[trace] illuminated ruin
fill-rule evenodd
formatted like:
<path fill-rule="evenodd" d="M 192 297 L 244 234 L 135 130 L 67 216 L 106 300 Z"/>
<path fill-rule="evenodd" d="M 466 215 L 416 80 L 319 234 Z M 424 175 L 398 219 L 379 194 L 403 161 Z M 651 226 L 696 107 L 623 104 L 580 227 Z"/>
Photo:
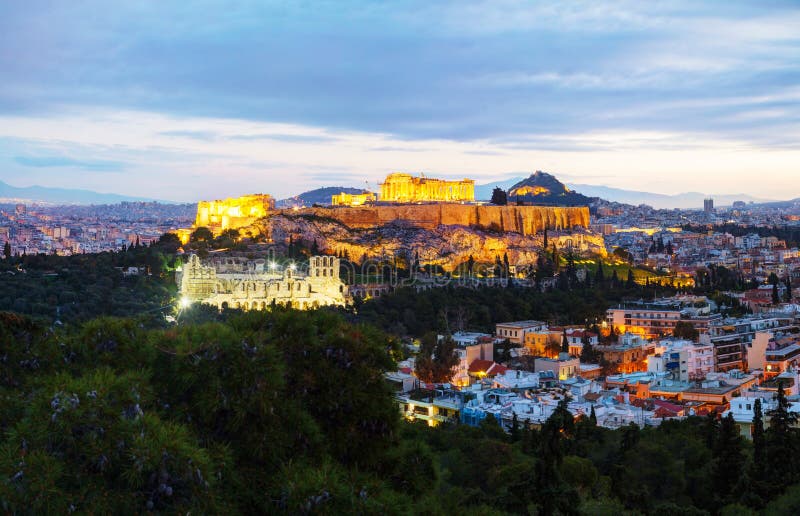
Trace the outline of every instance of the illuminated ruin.
<path fill-rule="evenodd" d="M 274 210 L 275 202 L 271 195 L 264 194 L 255 194 L 234 198 L 228 198 L 223 200 L 199 201 L 194 228 L 207 227 L 216 235 L 228 229 L 237 229 L 249 226 L 259 219 L 265 217 L 269 211 Z"/>
<path fill-rule="evenodd" d="M 180 292 L 182 305 L 189 305 L 194 302 L 209 304 L 221 309 L 227 307 L 248 310 L 262 310 L 274 304 L 305 310 L 328 305 L 344 306 L 350 300 L 347 287 L 339 277 L 339 259 L 331 256 L 310 256 L 308 271 L 302 271 L 293 264 L 284 266 L 261 259 L 251 260 L 232 257 L 220 257 L 203 263 L 197 255 L 191 255 L 187 263 L 178 269 L 176 277 Z"/>
<path fill-rule="evenodd" d="M 475 200 L 474 187 L 474 180 L 466 179 L 452 181 L 422 177 L 416 177 L 402 173 L 394 173 L 388 175 L 383 183 L 381 183 L 380 200 L 386 202 L 408 203 L 421 202 L 470 202 Z"/>

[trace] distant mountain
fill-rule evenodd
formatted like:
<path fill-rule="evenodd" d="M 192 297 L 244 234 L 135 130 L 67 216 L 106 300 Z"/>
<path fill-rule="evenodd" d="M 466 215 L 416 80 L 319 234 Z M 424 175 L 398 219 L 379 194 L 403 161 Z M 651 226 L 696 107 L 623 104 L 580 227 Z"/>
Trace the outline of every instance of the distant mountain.
<path fill-rule="evenodd" d="M 757 198 L 747 194 L 729 194 L 721 195 L 690 192 L 672 195 L 628 190 L 596 185 L 572 184 L 571 188 L 591 197 L 597 197 L 609 201 L 635 205 L 646 204 L 658 209 L 703 209 L 703 199 L 712 198 L 716 206 L 730 206 L 736 201 L 753 202 L 757 203 L 772 202 L 769 200 Z"/>
<path fill-rule="evenodd" d="M 510 188 L 524 179 L 524 177 L 513 177 L 508 179 L 499 181 L 492 182 L 480 185 L 475 185 L 475 199 L 481 201 L 487 201 L 491 199 L 494 188 L 498 187 L 508 192 Z"/>
<path fill-rule="evenodd" d="M 20 187 L 15 187 L 0 181 L 0 202 L 38 202 L 50 204 L 113 204 L 122 202 L 147 201 L 154 201 L 155 199 L 142 198 L 109 193 L 100 193 L 87 190 L 44 187 L 40 186 Z M 169 201 L 159 201 L 166 203 L 172 203 Z"/>
<path fill-rule="evenodd" d="M 302 193 L 294 197 L 276 201 L 276 207 L 305 206 L 310 206 L 316 203 L 317 204 L 330 205 L 332 196 L 342 192 L 350 194 L 358 194 L 367 192 L 367 190 L 357 188 L 337 186 L 338 187 L 324 187 Z"/>
<path fill-rule="evenodd" d="M 544 205 L 552 205 L 575 206 L 588 204 L 593 200 L 583 194 L 572 191 L 551 174 L 542 171 L 538 171 L 510 187 L 507 192 L 509 202 L 519 201 Z"/>

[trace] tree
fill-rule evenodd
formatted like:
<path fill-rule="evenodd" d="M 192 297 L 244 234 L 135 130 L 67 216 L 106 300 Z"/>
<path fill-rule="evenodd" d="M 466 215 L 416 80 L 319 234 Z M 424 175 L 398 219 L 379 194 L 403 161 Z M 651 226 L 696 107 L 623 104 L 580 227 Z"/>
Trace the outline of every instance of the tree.
<path fill-rule="evenodd" d="M 569 353 L 569 342 L 566 330 L 565 328 L 562 335 L 561 352 L 564 353 Z"/>
<path fill-rule="evenodd" d="M 205 227 L 199 227 L 193 231 L 190 236 L 190 242 L 195 243 L 205 243 L 210 242 L 214 238 L 213 234 L 209 228 Z"/>
<path fill-rule="evenodd" d="M 580 361 L 586 363 L 596 363 L 597 359 L 597 352 L 592 345 L 590 338 L 588 334 L 588 331 L 584 331 L 584 334 L 582 338 L 582 346 L 580 358 Z"/>
<path fill-rule="evenodd" d="M 7 240 L 4 245 L 3 253 L 6 260 L 10 259 L 12 255 L 12 252 L 10 244 Z"/>
<path fill-rule="evenodd" d="M 455 342 L 449 335 L 440 338 L 435 333 L 431 332 L 422 337 L 420 344 L 420 350 L 416 360 L 416 371 L 419 378 L 426 383 L 446 383 L 450 381 L 453 375 L 455 369 L 459 362 L 459 358 L 455 352 Z"/>
<path fill-rule="evenodd" d="M 693 324 L 685 321 L 679 321 L 675 326 L 673 330 L 673 336 L 677 338 L 685 339 L 695 341 L 699 336 L 699 331 L 695 328 Z"/>
<path fill-rule="evenodd" d="M 635 288 L 636 285 L 634 277 L 633 270 L 629 268 L 626 283 L 626 288 L 628 289 Z"/>
<path fill-rule="evenodd" d="M 605 277 L 603 269 L 603 262 L 598 259 L 596 272 L 595 277 L 595 284 L 601 287 L 605 284 Z"/>
<path fill-rule="evenodd" d="M 765 433 L 765 455 L 767 467 L 767 477 L 778 492 L 782 491 L 785 487 L 794 483 L 798 480 L 798 465 L 796 457 L 798 450 L 797 431 L 794 427 L 798 419 L 798 414 L 789 410 L 790 405 L 785 395 L 783 383 L 779 381 L 775 408 L 768 412 L 770 419 L 770 424 Z"/>
<path fill-rule="evenodd" d="M 772 285 L 772 303 L 777 305 L 780 301 L 778 287 L 780 281 L 777 275 L 774 272 L 769 275 L 768 279 L 768 283 Z"/>
<path fill-rule="evenodd" d="M 732 413 L 729 412 L 727 416 L 722 419 L 713 449 L 712 481 L 715 493 L 722 505 L 735 501 L 732 495 L 736 492 L 737 484 L 742 475 L 745 458 L 741 438 Z"/>
<path fill-rule="evenodd" d="M 754 403 L 754 411 L 752 435 L 753 445 L 753 461 L 756 471 L 762 471 L 765 464 L 765 437 L 761 399 L 757 397 Z"/>
<path fill-rule="evenodd" d="M 490 202 L 495 205 L 507 205 L 508 200 L 507 199 L 507 193 L 502 189 L 496 186 L 493 190 Z"/>
<path fill-rule="evenodd" d="M 473 255 L 469 255 L 467 266 L 469 275 L 472 276 L 473 274 L 475 261 Z"/>

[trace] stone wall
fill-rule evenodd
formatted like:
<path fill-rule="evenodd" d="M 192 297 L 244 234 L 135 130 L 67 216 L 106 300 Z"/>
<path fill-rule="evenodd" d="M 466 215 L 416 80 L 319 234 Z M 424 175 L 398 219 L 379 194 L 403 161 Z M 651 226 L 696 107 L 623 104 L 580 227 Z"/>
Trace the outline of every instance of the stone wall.
<path fill-rule="evenodd" d="M 440 225 L 456 225 L 492 229 L 529 235 L 541 233 L 546 227 L 555 230 L 579 228 L 588 228 L 590 220 L 588 207 L 507 206 L 452 204 L 437 204 L 401 205 L 326 208 L 307 208 L 300 212 L 336 220 L 351 228 L 369 228 L 382 226 L 395 221 L 402 221 L 412 225 L 428 229 L 432 229 Z"/>

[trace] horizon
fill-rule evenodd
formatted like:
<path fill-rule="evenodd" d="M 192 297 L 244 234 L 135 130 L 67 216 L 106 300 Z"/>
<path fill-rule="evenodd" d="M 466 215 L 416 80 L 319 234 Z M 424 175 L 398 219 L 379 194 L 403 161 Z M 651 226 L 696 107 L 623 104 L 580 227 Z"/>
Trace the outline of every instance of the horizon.
<path fill-rule="evenodd" d="M 450 179 L 468 177 L 483 185 L 546 170 L 566 184 L 592 185 L 662 194 L 747 195 L 777 201 L 800 197 L 800 190 L 787 192 L 800 162 L 799 38 L 800 10 L 793 2 L 647 5 L 632 3 L 580 3 L 563 6 L 512 1 L 498 3 L 416 2 L 388 5 L 355 2 L 306 8 L 278 3 L 212 3 L 200 10 L 152 2 L 120 3 L 109 9 L 94 1 L 75 6 L 47 1 L 0 6 L 0 63 L 6 79 L 0 84 L 0 180 L 10 185 L 70 188 L 184 202 L 262 191 L 279 199 L 324 186 L 375 187 L 390 171 L 405 171 Z"/>

